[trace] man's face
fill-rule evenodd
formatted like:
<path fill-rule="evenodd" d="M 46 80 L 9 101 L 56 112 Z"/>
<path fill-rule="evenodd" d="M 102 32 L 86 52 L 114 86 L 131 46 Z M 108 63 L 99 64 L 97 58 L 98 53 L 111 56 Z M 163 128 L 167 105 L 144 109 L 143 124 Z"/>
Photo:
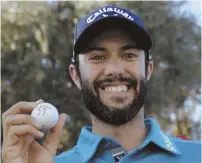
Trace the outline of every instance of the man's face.
<path fill-rule="evenodd" d="M 89 45 L 85 51 L 85 54 L 79 56 L 79 69 L 80 73 L 79 80 L 83 97 L 84 103 L 87 109 L 95 116 L 102 121 L 106 123 L 116 125 L 120 125 L 128 122 L 132 120 L 138 113 L 141 108 L 142 108 L 146 98 L 147 92 L 147 80 L 145 76 L 145 58 L 144 51 L 136 49 L 135 43 L 127 34 L 120 31 L 106 31 L 94 39 Z"/>

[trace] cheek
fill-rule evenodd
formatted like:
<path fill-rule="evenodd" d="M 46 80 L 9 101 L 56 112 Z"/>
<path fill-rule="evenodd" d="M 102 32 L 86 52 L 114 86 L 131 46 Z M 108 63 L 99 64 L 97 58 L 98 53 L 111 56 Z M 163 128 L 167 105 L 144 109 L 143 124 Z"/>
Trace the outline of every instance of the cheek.
<path fill-rule="evenodd" d="M 81 78 L 88 81 L 91 86 L 95 80 L 97 80 L 100 74 L 100 70 L 99 67 L 97 67 L 90 65 L 82 65 L 80 68 Z"/>
<path fill-rule="evenodd" d="M 126 66 L 128 71 L 130 71 L 130 74 L 134 75 L 132 76 L 136 76 L 140 77 L 138 76 L 145 77 L 145 64 L 144 60 L 141 59 L 137 61 L 137 62 L 129 64 Z"/>
<path fill-rule="evenodd" d="M 134 78 L 139 79 L 139 76 L 142 76 L 144 71 L 143 70 L 141 66 L 139 65 L 141 64 L 133 63 L 131 64 L 127 64 L 125 68 L 126 73 L 130 75 L 132 77 L 136 77 Z"/>
<path fill-rule="evenodd" d="M 136 64 L 127 65 L 126 70 L 130 77 L 135 78 L 137 81 L 137 86 L 136 88 L 137 94 L 140 90 L 141 78 L 144 78 L 145 76 L 145 68 L 144 68 L 142 63 L 137 64 L 135 63 Z"/>

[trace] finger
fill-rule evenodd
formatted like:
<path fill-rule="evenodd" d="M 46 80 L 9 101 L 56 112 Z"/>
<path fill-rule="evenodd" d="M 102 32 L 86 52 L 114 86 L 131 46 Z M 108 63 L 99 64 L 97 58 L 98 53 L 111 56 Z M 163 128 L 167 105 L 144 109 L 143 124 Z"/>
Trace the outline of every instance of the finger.
<path fill-rule="evenodd" d="M 27 124 L 32 126 L 35 127 L 40 130 L 42 127 L 43 126 L 39 123 L 33 118 L 29 115 L 25 114 L 19 114 L 15 115 L 8 115 L 4 120 L 3 131 L 4 137 L 6 137 L 8 133 L 9 129 L 12 125 L 20 125 Z"/>
<path fill-rule="evenodd" d="M 34 127 L 29 125 L 19 125 L 15 126 L 12 126 L 9 131 L 8 136 L 7 135 L 5 146 L 9 146 L 7 147 L 17 144 L 19 142 L 20 138 L 21 137 L 25 136 L 26 137 L 27 135 L 32 136 L 39 139 L 43 137 L 44 133 L 38 130 Z"/>
<path fill-rule="evenodd" d="M 14 105 L 9 109 L 5 112 L 4 112 L 2 116 L 2 120 L 4 121 L 5 117 L 9 115 L 20 114 L 24 113 L 28 113 L 32 111 L 37 105 L 36 102 L 27 102 L 21 101 Z"/>
<path fill-rule="evenodd" d="M 41 99 L 37 101 L 36 102 L 37 106 L 38 105 L 42 103 L 43 103 L 45 102 Z"/>
<path fill-rule="evenodd" d="M 39 154 L 44 152 L 44 148 L 36 141 L 33 141 L 30 145 L 30 149 L 32 149 L 29 154 L 34 156 L 35 155 Z"/>
<path fill-rule="evenodd" d="M 67 115 L 63 113 L 64 114 L 60 114 L 58 122 L 55 127 L 51 129 L 49 133 L 43 146 L 48 150 L 50 151 L 53 156 L 55 156 L 56 152 L 57 149 L 60 142 L 61 137 L 63 133 L 63 127 L 67 117 Z"/>
<path fill-rule="evenodd" d="M 2 123 L 3 123 L 2 125 L 4 129 L 6 128 L 5 123 L 6 122 L 4 122 L 7 116 L 10 115 L 14 115 L 18 113 L 21 114 L 19 113 L 31 112 L 33 109 L 34 108 L 36 107 L 36 103 L 34 102 L 26 102 L 20 101 L 22 102 L 19 102 L 14 105 L 9 109 L 5 112 L 3 113 L 2 118 Z M 3 139 L 6 139 L 5 135 L 8 133 L 4 133 L 3 135 L 4 135 Z"/>

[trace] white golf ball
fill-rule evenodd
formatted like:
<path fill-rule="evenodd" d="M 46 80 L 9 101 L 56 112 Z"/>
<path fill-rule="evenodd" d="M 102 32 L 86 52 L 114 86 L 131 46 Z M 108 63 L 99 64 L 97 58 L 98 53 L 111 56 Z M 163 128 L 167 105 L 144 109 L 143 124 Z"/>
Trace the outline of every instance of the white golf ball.
<path fill-rule="evenodd" d="M 57 111 L 56 107 L 49 103 L 42 103 L 38 105 L 37 106 L 37 107 L 33 109 L 32 114 L 31 112 L 31 116 L 39 123 L 42 124 L 42 129 L 40 130 L 45 132 L 49 130 L 54 127 L 57 123 L 59 116 L 58 109 Z"/>

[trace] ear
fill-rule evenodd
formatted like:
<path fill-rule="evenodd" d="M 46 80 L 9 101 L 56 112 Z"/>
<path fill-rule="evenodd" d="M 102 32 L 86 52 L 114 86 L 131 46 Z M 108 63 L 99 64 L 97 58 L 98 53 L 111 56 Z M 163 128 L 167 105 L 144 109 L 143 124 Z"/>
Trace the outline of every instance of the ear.
<path fill-rule="evenodd" d="M 151 75 L 153 71 L 153 61 L 149 61 L 148 63 L 147 70 L 147 76 L 146 74 L 147 80 L 150 80 Z"/>
<path fill-rule="evenodd" d="M 80 79 L 78 74 L 77 73 L 75 65 L 71 64 L 70 64 L 69 68 L 69 72 L 71 77 L 75 84 L 80 90 L 81 88 Z"/>

